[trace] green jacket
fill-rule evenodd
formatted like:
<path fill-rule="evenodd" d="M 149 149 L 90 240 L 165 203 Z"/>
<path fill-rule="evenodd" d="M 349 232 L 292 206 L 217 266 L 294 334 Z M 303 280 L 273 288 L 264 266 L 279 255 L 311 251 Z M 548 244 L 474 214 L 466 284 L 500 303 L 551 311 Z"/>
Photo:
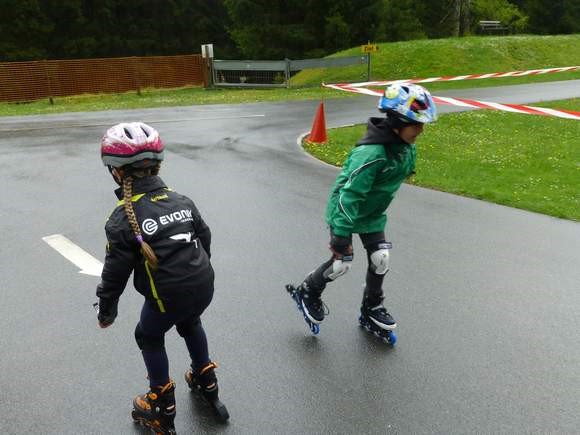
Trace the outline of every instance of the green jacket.
<path fill-rule="evenodd" d="M 415 171 L 416 149 L 414 144 L 408 144 L 392 131 L 385 118 L 369 118 L 366 135 L 349 154 L 345 163 L 330 192 L 326 210 L 326 221 L 337 236 L 348 237 L 354 233 L 368 233 L 384 231 L 387 220 L 385 212 L 404 180 Z"/>

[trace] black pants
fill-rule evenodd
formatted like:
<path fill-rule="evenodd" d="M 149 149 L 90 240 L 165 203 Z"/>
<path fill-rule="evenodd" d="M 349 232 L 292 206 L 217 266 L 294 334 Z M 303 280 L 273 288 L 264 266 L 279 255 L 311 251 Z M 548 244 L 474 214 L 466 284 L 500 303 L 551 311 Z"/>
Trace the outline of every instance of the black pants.
<path fill-rule="evenodd" d="M 364 297 L 378 304 L 383 295 L 382 285 L 385 275 L 380 275 L 373 272 L 371 265 L 370 255 L 377 249 L 379 244 L 385 243 L 385 232 L 377 232 L 373 233 L 368 233 L 358 234 L 367 253 L 367 269 L 365 282 Z M 327 283 L 332 281 L 326 277 L 325 273 L 332 265 L 335 259 L 333 254 L 331 258 L 322 264 L 304 280 L 311 292 L 321 294 L 325 288 Z"/>
<path fill-rule="evenodd" d="M 201 322 L 200 316 L 210 303 L 213 296 L 213 281 L 210 286 L 199 288 L 193 303 L 176 307 L 165 313 L 159 312 L 149 301 L 145 301 L 141 313 L 140 320 L 135 331 L 135 337 L 141 351 L 146 366 L 151 387 L 166 384 L 169 380 L 169 363 L 164 343 L 164 336 L 174 325 L 184 340 L 191 358 L 191 365 L 194 370 L 199 369 L 210 362 L 206 335 Z"/>

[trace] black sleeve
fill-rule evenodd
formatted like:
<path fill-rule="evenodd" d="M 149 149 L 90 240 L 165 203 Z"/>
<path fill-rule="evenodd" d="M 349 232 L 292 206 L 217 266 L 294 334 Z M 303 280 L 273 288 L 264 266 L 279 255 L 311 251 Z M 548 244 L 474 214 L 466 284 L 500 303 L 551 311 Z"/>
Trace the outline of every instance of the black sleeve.
<path fill-rule="evenodd" d="M 120 225 L 111 222 L 112 217 L 106 226 L 107 246 L 105 260 L 101 277 L 101 282 L 97 287 L 96 295 L 99 297 L 99 319 L 104 320 L 116 317 L 117 306 L 117 302 L 126 287 L 128 280 L 135 266 L 137 258 L 137 247 L 136 243 L 130 243 L 130 233 Z"/>
<path fill-rule="evenodd" d="M 200 216 L 198 228 L 196 231 L 203 247 L 207 254 L 210 259 L 211 257 L 211 230 L 203 220 Z"/>
<path fill-rule="evenodd" d="M 209 227 L 202 218 L 200 213 L 195 205 L 192 200 L 191 205 L 192 209 L 194 230 L 208 256 L 211 257 L 211 231 Z"/>

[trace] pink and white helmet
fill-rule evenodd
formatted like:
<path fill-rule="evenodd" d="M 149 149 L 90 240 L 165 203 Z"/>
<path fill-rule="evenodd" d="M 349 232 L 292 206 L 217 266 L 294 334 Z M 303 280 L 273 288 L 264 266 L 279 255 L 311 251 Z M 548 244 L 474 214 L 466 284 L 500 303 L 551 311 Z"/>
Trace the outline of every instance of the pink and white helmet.
<path fill-rule="evenodd" d="M 159 134 L 153 127 L 141 122 L 133 122 L 129 123 L 120 123 L 108 129 L 101 141 L 101 154 L 103 165 L 118 168 L 128 165 L 138 166 L 137 163 L 147 160 L 152 161 L 162 161 L 164 158 L 164 145 L 159 136 Z"/>

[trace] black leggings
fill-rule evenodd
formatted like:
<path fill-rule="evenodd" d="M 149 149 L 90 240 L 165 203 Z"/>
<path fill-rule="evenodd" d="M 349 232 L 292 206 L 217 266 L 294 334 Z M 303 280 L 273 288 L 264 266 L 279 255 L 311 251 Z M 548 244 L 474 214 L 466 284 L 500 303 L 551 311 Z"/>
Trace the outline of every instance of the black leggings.
<path fill-rule="evenodd" d="M 192 368 L 195 370 L 203 367 L 210 362 L 206 335 L 201 322 L 200 316 L 210 303 L 213 296 L 213 284 L 210 290 L 203 292 L 204 298 L 197 300 L 194 306 L 189 305 L 183 306 L 165 313 L 161 313 L 153 307 L 149 301 L 145 301 L 141 313 L 140 320 L 135 330 L 135 337 L 138 345 L 142 352 L 143 358 L 146 366 L 151 387 L 155 386 L 164 385 L 169 381 L 169 364 L 164 342 L 165 333 L 175 325 L 178 333 L 183 337 L 190 355 Z"/>
<path fill-rule="evenodd" d="M 382 285 L 385 275 L 379 275 L 372 271 L 370 256 L 377 248 L 379 244 L 385 243 L 385 232 L 377 232 L 373 233 L 368 233 L 358 234 L 367 253 L 367 268 L 364 293 L 365 297 L 377 302 L 383 295 Z M 305 281 L 310 291 L 321 294 L 325 288 L 327 283 L 332 281 L 325 277 L 325 272 L 333 263 L 335 259 L 333 254 L 330 259 L 323 263 L 306 278 Z"/>

